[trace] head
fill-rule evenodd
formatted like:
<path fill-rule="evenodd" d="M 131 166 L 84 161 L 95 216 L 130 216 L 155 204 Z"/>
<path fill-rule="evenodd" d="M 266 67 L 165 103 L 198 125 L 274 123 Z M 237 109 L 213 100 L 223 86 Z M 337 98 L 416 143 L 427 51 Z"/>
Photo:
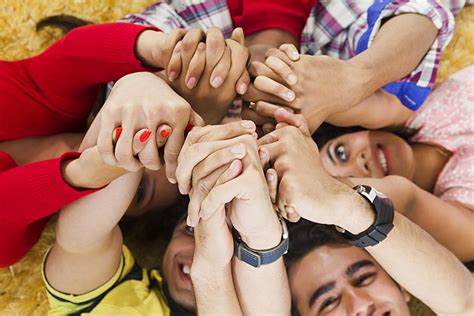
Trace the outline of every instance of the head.
<path fill-rule="evenodd" d="M 415 163 L 413 151 L 411 147 L 404 139 L 393 133 L 382 131 L 377 131 L 357 129 L 352 129 L 345 133 L 338 132 L 333 138 L 326 136 L 323 142 L 316 137 L 316 141 L 320 150 L 321 159 L 324 167 L 332 176 L 347 177 L 364 177 L 379 178 L 388 175 L 399 175 L 409 179 L 413 179 L 415 170 Z"/>
<path fill-rule="evenodd" d="M 292 226 L 290 234 L 292 238 L 290 245 L 290 252 L 287 259 L 288 275 L 294 308 L 302 315 L 410 315 L 408 305 L 409 295 L 397 285 L 376 261 L 364 250 L 348 244 L 333 227 L 303 221 Z"/>

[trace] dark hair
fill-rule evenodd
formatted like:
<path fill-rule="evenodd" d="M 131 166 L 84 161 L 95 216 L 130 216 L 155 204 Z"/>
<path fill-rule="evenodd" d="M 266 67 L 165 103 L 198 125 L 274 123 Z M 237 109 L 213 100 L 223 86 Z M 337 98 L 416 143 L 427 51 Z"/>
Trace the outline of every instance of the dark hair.
<path fill-rule="evenodd" d="M 36 24 L 36 30 L 39 31 L 45 27 L 50 26 L 60 28 L 65 34 L 75 28 L 86 25 L 93 24 L 92 22 L 69 15 L 57 15 L 53 16 L 45 17 Z"/>
<path fill-rule="evenodd" d="M 333 139 L 348 133 L 352 133 L 360 131 L 365 130 L 364 128 L 358 126 L 352 127 L 339 127 L 328 123 L 324 123 L 313 133 L 312 137 L 320 150 L 327 142 Z"/>
<path fill-rule="evenodd" d="M 305 256 L 310 252 L 315 249 L 325 245 L 338 245 L 347 244 L 346 239 L 337 231 L 333 225 L 324 225 L 315 223 L 302 219 L 297 223 L 288 225 L 290 237 L 289 251 L 285 258 L 285 262 L 288 268 Z"/>

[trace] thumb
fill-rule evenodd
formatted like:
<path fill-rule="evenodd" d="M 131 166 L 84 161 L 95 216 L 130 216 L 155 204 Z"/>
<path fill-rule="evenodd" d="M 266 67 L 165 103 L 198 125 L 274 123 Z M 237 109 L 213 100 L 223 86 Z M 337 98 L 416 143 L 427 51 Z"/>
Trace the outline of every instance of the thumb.
<path fill-rule="evenodd" d="M 278 108 L 274 113 L 275 118 L 278 123 L 286 123 L 289 125 L 296 127 L 306 136 L 311 136 L 308 126 L 305 119 L 301 114 L 297 114 L 291 113 L 288 111 L 282 108 Z"/>
<path fill-rule="evenodd" d="M 234 29 L 232 33 L 231 38 L 232 39 L 243 45 L 245 44 L 245 41 L 243 29 L 239 27 L 239 28 Z"/>
<path fill-rule="evenodd" d="M 194 126 L 205 126 L 205 122 L 203 118 L 196 112 L 192 110 L 191 111 L 191 112 L 189 120 L 189 124 L 190 124 Z"/>

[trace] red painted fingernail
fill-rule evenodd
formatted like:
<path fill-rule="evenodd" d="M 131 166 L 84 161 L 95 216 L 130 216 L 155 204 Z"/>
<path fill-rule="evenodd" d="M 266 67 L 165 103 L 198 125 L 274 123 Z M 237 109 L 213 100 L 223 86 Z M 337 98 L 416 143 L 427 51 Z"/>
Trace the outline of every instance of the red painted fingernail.
<path fill-rule="evenodd" d="M 160 135 L 161 137 L 165 138 L 169 136 L 171 132 L 170 129 L 166 128 L 166 129 L 161 130 Z"/>
<path fill-rule="evenodd" d="M 151 131 L 147 130 L 145 130 L 140 136 L 140 137 L 139 141 L 143 143 L 147 141 L 152 133 Z"/>
<path fill-rule="evenodd" d="M 121 127 L 117 127 L 119 128 L 116 128 L 115 132 L 115 136 L 116 140 L 118 140 L 121 134 L 123 129 Z"/>

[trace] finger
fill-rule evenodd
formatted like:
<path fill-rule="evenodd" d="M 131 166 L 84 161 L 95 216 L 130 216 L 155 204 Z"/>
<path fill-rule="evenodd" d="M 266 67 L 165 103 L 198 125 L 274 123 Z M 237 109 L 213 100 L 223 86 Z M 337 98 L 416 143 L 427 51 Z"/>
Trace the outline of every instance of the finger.
<path fill-rule="evenodd" d="M 210 83 L 213 88 L 217 88 L 221 86 L 223 83 L 229 72 L 231 65 L 231 51 L 229 47 L 225 47 L 225 49 L 222 57 L 215 67 L 211 74 L 210 79 Z"/>
<path fill-rule="evenodd" d="M 118 140 L 119 139 L 123 129 L 121 128 L 123 127 L 118 127 L 114 129 L 113 134 L 113 144 L 115 145 Z"/>
<path fill-rule="evenodd" d="M 204 219 L 208 218 L 218 210 L 223 208 L 225 204 L 230 202 L 238 195 L 245 193 L 241 191 L 251 190 L 248 185 L 247 181 L 242 175 L 236 178 L 225 183 L 215 186 L 206 197 L 201 204 L 201 208 L 200 217 Z"/>
<path fill-rule="evenodd" d="M 189 122 L 186 127 L 186 131 L 188 132 L 192 130 L 195 126 L 201 127 L 205 125 L 205 121 L 204 120 L 198 113 L 193 110 L 191 110 Z"/>
<path fill-rule="evenodd" d="M 259 150 L 259 155 L 260 159 L 263 169 L 266 169 L 268 166 L 270 160 L 270 156 L 268 150 L 264 147 L 260 147 Z"/>
<path fill-rule="evenodd" d="M 208 69 L 214 69 L 214 68 L 222 58 L 226 47 L 225 40 L 221 30 L 216 27 L 210 27 L 207 32 L 206 37 L 206 65 L 208 65 Z M 212 82 L 212 75 L 211 80 Z"/>
<path fill-rule="evenodd" d="M 263 116 L 256 112 L 251 108 L 247 105 L 243 105 L 241 112 L 241 117 L 246 120 L 253 121 L 256 125 L 261 126 L 267 123 L 275 122 L 274 118 L 273 117 L 269 117 Z M 253 106 L 255 105 L 250 105 Z"/>
<path fill-rule="evenodd" d="M 254 81 L 255 88 L 261 91 L 278 97 L 287 102 L 291 102 L 294 101 L 296 96 L 294 92 L 285 86 L 267 77 L 263 76 L 257 76 Z"/>
<path fill-rule="evenodd" d="M 216 185 L 219 185 L 227 182 L 233 179 L 238 176 L 242 172 L 243 168 L 242 161 L 237 159 L 232 161 L 232 162 L 228 168 L 219 178 L 216 183 Z"/>
<path fill-rule="evenodd" d="M 195 166 L 192 172 L 192 182 L 193 182 L 191 190 L 192 194 L 192 203 L 190 203 L 188 209 L 189 213 L 195 214 L 198 213 L 201 203 L 215 185 L 218 178 L 222 173 L 234 160 L 243 158 L 246 154 L 246 150 L 245 145 L 239 144 L 234 146 L 217 151 Z M 194 218 L 196 217 L 192 216 L 191 222 L 195 223 Z M 217 175 L 215 171 L 219 171 Z"/>
<path fill-rule="evenodd" d="M 284 145 L 280 142 L 279 141 L 268 144 L 267 144 L 260 146 L 260 150 L 266 150 L 268 153 L 268 158 L 269 162 L 277 172 L 281 171 L 279 167 L 282 165 L 278 163 L 280 162 L 277 160 L 283 155 L 286 153 L 286 149 Z"/>
<path fill-rule="evenodd" d="M 279 105 L 283 105 L 288 107 L 295 108 L 292 103 L 291 103 L 281 98 L 270 93 L 267 93 L 258 89 L 255 85 L 255 81 L 249 85 L 248 89 L 246 94 L 242 96 L 242 99 L 247 102 L 251 102 L 264 101 L 274 104 Z M 269 80 L 274 83 L 277 83 L 277 81 L 273 81 Z"/>
<path fill-rule="evenodd" d="M 298 214 L 294 208 L 290 206 L 287 206 L 286 209 L 287 218 L 289 221 L 294 223 L 299 221 L 301 217 Z"/>
<path fill-rule="evenodd" d="M 175 125 L 170 135 L 168 140 L 165 145 L 164 152 L 164 158 L 166 166 L 166 175 L 170 183 L 175 184 L 176 182 L 176 174 L 175 176 L 177 165 L 177 159 L 184 142 L 184 135 L 186 124 L 180 124 Z"/>
<path fill-rule="evenodd" d="M 290 60 L 295 61 L 299 60 L 300 59 L 300 55 L 298 49 L 292 44 L 283 44 L 278 48 L 285 53 Z"/>
<path fill-rule="evenodd" d="M 278 141 L 278 137 L 276 133 L 272 132 L 261 137 L 257 142 L 258 146 L 262 146 L 264 145 L 271 144 Z"/>
<path fill-rule="evenodd" d="M 160 148 L 167 142 L 168 138 L 172 131 L 172 129 L 169 125 L 165 124 L 163 124 L 159 126 L 156 133 L 156 145 L 159 149 Z"/>
<path fill-rule="evenodd" d="M 297 127 L 305 136 L 311 136 L 311 134 L 307 125 L 306 121 L 302 115 L 298 114 L 291 113 L 282 108 L 275 110 L 274 114 L 277 121 L 278 122 L 286 123 L 293 126 Z"/>
<path fill-rule="evenodd" d="M 181 152 L 179 156 L 179 163 L 176 170 L 176 176 L 178 183 L 178 188 L 182 194 L 186 194 L 190 191 L 191 183 L 192 171 L 196 165 L 202 161 L 211 154 L 218 150 L 241 143 L 247 143 L 244 137 L 252 137 L 247 135 L 237 137 L 227 140 L 223 140 L 211 142 L 198 143 L 191 145 Z"/>
<path fill-rule="evenodd" d="M 245 69 L 244 71 L 237 81 L 236 86 L 236 92 L 241 95 L 243 95 L 247 92 L 250 82 L 250 76 L 249 72 Z"/>
<path fill-rule="evenodd" d="M 298 80 L 298 78 L 289 65 L 277 57 L 275 56 L 268 56 L 265 61 L 265 65 L 266 65 L 282 78 L 286 81 L 287 84 L 292 85 L 296 84 Z"/>
<path fill-rule="evenodd" d="M 199 29 L 192 29 L 187 32 L 182 41 L 181 58 L 182 58 L 183 70 L 186 71 L 192 58 L 193 57 L 200 42 L 201 42 L 205 35 L 203 31 Z"/>
<path fill-rule="evenodd" d="M 233 29 L 233 31 L 231 37 L 231 39 L 237 42 L 242 45 L 245 45 L 245 41 L 243 29 L 240 27 Z"/>
<path fill-rule="evenodd" d="M 273 204 L 276 204 L 277 194 L 278 180 L 276 171 L 273 169 L 268 169 L 266 172 L 267 187 L 268 187 L 270 197 Z"/>
<path fill-rule="evenodd" d="M 271 123 L 272 122 L 268 122 L 264 124 L 263 123 L 262 130 L 264 134 L 267 134 L 275 130 L 275 124 Z"/>
<path fill-rule="evenodd" d="M 199 43 L 195 52 L 195 53 L 190 62 L 185 79 L 185 82 L 188 88 L 191 89 L 195 87 L 199 81 L 203 72 L 205 68 L 206 52 L 205 43 Z"/>
<path fill-rule="evenodd" d="M 195 227 L 199 222 L 200 212 L 200 208 L 202 201 L 208 193 L 213 187 L 218 178 L 225 170 L 228 166 L 223 166 L 218 169 L 214 171 L 211 175 L 206 178 L 201 180 L 198 184 L 194 186 L 195 189 L 190 191 L 189 196 L 190 196 L 190 200 L 188 204 L 187 226 Z"/>
<path fill-rule="evenodd" d="M 133 148 L 132 150 L 133 140 L 134 134 L 135 134 L 133 121 L 125 120 L 122 123 L 122 132 L 119 139 L 116 144 L 115 149 L 115 157 L 120 167 L 132 172 L 136 171 L 142 167 L 142 166 L 138 161 L 133 154 Z M 144 136 L 148 135 L 148 138 L 150 135 L 146 132 Z"/>
<path fill-rule="evenodd" d="M 119 124 L 117 121 L 117 123 L 105 118 L 105 116 L 102 117 L 101 126 L 97 140 L 97 146 L 103 160 L 108 164 L 112 166 L 118 166 L 118 162 L 115 157 L 114 153 L 113 132 Z"/>
<path fill-rule="evenodd" d="M 291 66 L 293 63 L 288 57 L 285 53 L 278 49 L 274 48 L 269 48 L 265 53 L 265 58 L 272 56 L 276 57 L 284 62 L 288 65 Z"/>
<path fill-rule="evenodd" d="M 285 80 L 283 79 L 268 66 L 264 63 L 257 61 L 253 61 L 248 68 L 249 73 L 251 77 L 264 76 L 269 78 L 277 82 L 284 83 L 285 83 Z"/>
<path fill-rule="evenodd" d="M 145 147 L 145 146 L 151 137 L 150 137 L 146 135 L 151 135 L 152 133 L 150 130 L 146 129 L 141 129 L 137 132 L 136 132 L 133 138 L 132 153 L 135 156 L 141 152 Z"/>
<path fill-rule="evenodd" d="M 167 74 L 169 80 L 172 81 L 179 77 L 180 74 L 182 69 L 182 64 L 181 55 L 182 43 L 181 41 L 176 44 L 176 45 L 171 55 L 170 60 L 168 65 Z"/>
<path fill-rule="evenodd" d="M 294 111 L 291 107 L 282 106 L 274 104 L 264 101 L 258 101 L 253 104 L 253 110 L 262 116 L 274 118 L 274 113 L 278 108 L 282 108 L 291 113 L 294 113 Z"/>
<path fill-rule="evenodd" d="M 160 48 L 163 64 L 165 65 L 168 78 L 170 78 L 170 73 L 174 70 L 173 80 L 169 79 L 172 81 L 178 76 L 181 70 L 181 64 L 175 64 L 177 63 L 172 64 L 173 68 L 172 70 L 169 69 L 172 55 L 175 48 L 178 43 L 183 38 L 187 31 L 183 29 L 176 29 L 165 35 L 167 36 L 165 40 Z"/>
<path fill-rule="evenodd" d="M 250 56 L 249 51 L 247 47 L 231 39 L 226 40 L 227 47 L 229 47 L 231 52 L 231 67 L 229 73 L 236 75 L 233 79 L 238 79 L 238 75 L 239 77 L 247 67 L 248 61 Z"/>

